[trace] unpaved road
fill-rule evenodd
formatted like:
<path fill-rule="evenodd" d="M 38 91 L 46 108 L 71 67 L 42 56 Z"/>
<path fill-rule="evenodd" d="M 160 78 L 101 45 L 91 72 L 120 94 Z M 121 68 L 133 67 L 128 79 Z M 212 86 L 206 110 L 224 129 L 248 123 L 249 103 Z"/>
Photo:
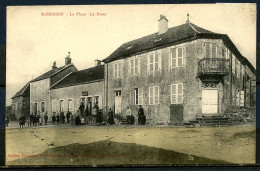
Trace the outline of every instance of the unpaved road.
<path fill-rule="evenodd" d="M 142 164 L 217 164 L 225 163 L 242 164 L 251 164 L 255 163 L 255 126 L 249 126 L 213 127 L 188 128 L 180 127 L 144 127 L 104 126 L 97 127 L 93 126 L 83 126 L 79 127 L 52 127 L 40 128 L 6 129 L 6 165 L 91 165 Z"/>

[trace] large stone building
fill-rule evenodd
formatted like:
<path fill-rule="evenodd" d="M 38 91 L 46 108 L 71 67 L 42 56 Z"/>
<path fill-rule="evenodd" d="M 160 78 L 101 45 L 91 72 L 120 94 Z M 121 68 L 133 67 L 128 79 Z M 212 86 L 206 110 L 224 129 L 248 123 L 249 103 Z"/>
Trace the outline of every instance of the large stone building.
<path fill-rule="evenodd" d="M 255 69 L 251 64 L 239 51 L 227 35 L 212 32 L 197 26 L 189 21 L 176 27 L 168 28 L 168 21 L 164 16 L 160 16 L 158 23 L 158 32 L 123 44 L 104 60 L 105 64 L 105 102 L 106 110 L 113 107 L 116 113 L 124 115 L 127 107 L 131 108 L 133 114 L 137 114 L 138 105 L 142 105 L 147 116 L 151 123 L 173 123 L 187 121 L 196 116 L 207 115 L 217 115 L 222 114 L 228 106 L 249 106 L 256 102 L 252 99 L 255 93 L 255 89 L 252 85 L 255 80 Z"/>
<path fill-rule="evenodd" d="M 52 109 L 51 108 L 52 113 L 59 113 L 62 111 L 66 112 L 69 111 L 74 114 L 79 108 L 81 103 L 85 104 L 84 105 L 84 109 L 87 109 L 91 113 L 93 106 L 97 106 L 101 109 L 103 109 L 104 83 L 104 65 L 100 65 L 100 62 L 98 62 L 97 66 L 83 70 L 72 73 L 63 79 L 51 88 L 50 94 Z"/>
<path fill-rule="evenodd" d="M 12 105 L 11 115 L 13 116 L 8 116 L 13 118 L 14 115 L 17 120 L 21 115 L 29 115 L 30 109 L 30 82 L 29 82 L 11 98 L 12 100 Z"/>
<path fill-rule="evenodd" d="M 65 65 L 60 67 L 56 67 L 56 63 L 53 64 L 52 69 L 47 72 L 36 78 L 30 82 L 30 113 L 38 113 L 38 110 L 42 115 L 47 112 L 50 119 L 51 117 L 52 109 L 51 98 L 51 93 L 50 89 L 57 84 L 64 78 L 73 72 L 77 72 L 77 68 L 71 63 L 70 53 L 65 59 Z"/>

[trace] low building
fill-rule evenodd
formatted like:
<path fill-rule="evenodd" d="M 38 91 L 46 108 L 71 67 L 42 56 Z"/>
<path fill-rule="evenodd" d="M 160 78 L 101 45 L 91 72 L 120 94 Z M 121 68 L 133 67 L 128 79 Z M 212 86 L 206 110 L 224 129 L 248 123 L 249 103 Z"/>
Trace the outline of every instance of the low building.
<path fill-rule="evenodd" d="M 67 57 L 65 59 L 65 65 L 58 68 L 55 61 L 53 64 L 52 69 L 36 78 L 30 82 L 30 113 L 31 113 L 35 114 L 39 112 L 43 115 L 47 112 L 47 113 L 50 119 L 51 117 L 51 112 L 52 114 L 51 107 L 51 95 L 50 88 L 57 84 L 60 81 L 72 73 L 78 71 L 76 67 L 71 63 L 70 52 Z"/>
<path fill-rule="evenodd" d="M 197 116 L 201 116 L 222 115 L 228 106 L 249 106 L 254 105 L 252 98 L 255 91 L 252 81 L 255 80 L 255 69 L 248 60 L 244 57 L 226 34 L 215 33 L 200 27 L 190 22 L 188 18 L 186 23 L 172 28 L 168 28 L 168 21 L 165 16 L 161 15 L 158 21 L 158 32 L 123 44 L 104 60 L 105 64 L 105 93 L 106 97 L 105 101 L 106 109 L 114 107 L 115 113 L 125 115 L 127 107 L 131 107 L 133 115 L 137 114 L 138 106 L 142 105 L 150 123 L 175 123 L 187 121 Z"/>
<path fill-rule="evenodd" d="M 56 113 L 65 112 L 69 111 L 74 114 L 79 108 L 82 102 L 84 105 L 84 110 L 88 110 L 91 113 L 93 107 L 97 106 L 101 109 L 103 109 L 104 85 L 104 65 L 100 65 L 100 61 L 97 66 L 72 73 L 66 77 L 50 88 L 51 110 L 52 113 Z"/>
<path fill-rule="evenodd" d="M 12 100 L 12 105 L 11 116 L 8 116 L 13 118 L 14 115 L 17 120 L 21 115 L 23 115 L 28 116 L 30 111 L 30 82 L 29 82 L 11 98 Z"/>

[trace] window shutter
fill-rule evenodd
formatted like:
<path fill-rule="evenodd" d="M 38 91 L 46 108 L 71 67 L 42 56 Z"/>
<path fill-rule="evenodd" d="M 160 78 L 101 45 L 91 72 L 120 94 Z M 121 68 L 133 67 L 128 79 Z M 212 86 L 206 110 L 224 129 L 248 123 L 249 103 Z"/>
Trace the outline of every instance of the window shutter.
<path fill-rule="evenodd" d="M 178 103 L 182 103 L 183 101 L 183 84 L 181 83 L 179 84 L 178 85 Z"/>
<path fill-rule="evenodd" d="M 142 55 L 138 56 L 138 73 L 136 74 L 140 75 L 141 72 L 140 71 L 141 60 L 141 56 Z"/>
<path fill-rule="evenodd" d="M 176 48 L 172 48 L 171 51 L 171 64 L 172 68 L 175 68 L 176 66 L 177 61 L 176 56 Z"/>
<path fill-rule="evenodd" d="M 182 48 L 178 48 L 178 67 L 182 67 L 183 59 L 183 48 L 181 47 Z"/>
<path fill-rule="evenodd" d="M 210 45 L 207 41 L 207 43 L 205 43 L 206 49 L 206 58 L 210 58 Z"/>
<path fill-rule="evenodd" d="M 217 46 L 214 44 L 212 44 L 212 58 L 216 58 L 217 50 Z"/>
<path fill-rule="evenodd" d="M 138 59 L 137 56 L 134 60 L 134 68 L 135 66 L 134 71 L 134 75 L 137 75 L 138 73 Z"/>
<path fill-rule="evenodd" d="M 172 84 L 171 87 L 171 102 L 172 104 L 176 104 L 177 103 L 177 99 L 176 101 L 177 98 L 177 94 L 176 92 L 177 88 L 177 85 L 176 84 Z"/>
<path fill-rule="evenodd" d="M 143 104 L 143 88 L 141 88 L 143 87 L 139 88 L 138 92 L 139 90 L 139 101 L 138 99 L 139 104 Z"/>
<path fill-rule="evenodd" d="M 238 91 L 236 95 L 236 106 L 240 106 L 240 101 L 239 103 L 240 96 L 240 92 Z"/>
<path fill-rule="evenodd" d="M 152 106 L 153 102 L 153 87 L 149 87 L 149 104 L 151 104 Z"/>
<path fill-rule="evenodd" d="M 150 67 L 149 65 L 150 71 L 154 71 L 154 54 L 150 54 L 152 55 L 149 55 L 149 57 L 150 65 L 149 63 Z"/>
<path fill-rule="evenodd" d="M 154 87 L 154 104 L 159 104 L 159 86 L 155 86 L 157 87 Z"/>
<path fill-rule="evenodd" d="M 240 91 L 240 106 L 244 106 L 244 91 Z"/>

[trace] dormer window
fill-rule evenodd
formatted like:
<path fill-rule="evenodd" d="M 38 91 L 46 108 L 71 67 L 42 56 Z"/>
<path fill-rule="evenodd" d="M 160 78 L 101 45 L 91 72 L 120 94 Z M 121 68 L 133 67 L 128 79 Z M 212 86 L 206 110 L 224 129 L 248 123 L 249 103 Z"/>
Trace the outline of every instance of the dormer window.
<path fill-rule="evenodd" d="M 132 48 L 132 46 L 130 46 L 125 49 L 128 50 Z"/>
<path fill-rule="evenodd" d="M 157 39 L 153 42 L 158 42 L 162 40 L 162 38 L 158 38 L 160 39 Z"/>

